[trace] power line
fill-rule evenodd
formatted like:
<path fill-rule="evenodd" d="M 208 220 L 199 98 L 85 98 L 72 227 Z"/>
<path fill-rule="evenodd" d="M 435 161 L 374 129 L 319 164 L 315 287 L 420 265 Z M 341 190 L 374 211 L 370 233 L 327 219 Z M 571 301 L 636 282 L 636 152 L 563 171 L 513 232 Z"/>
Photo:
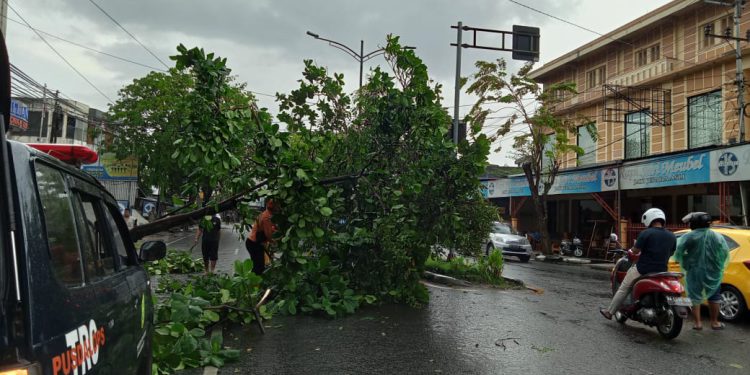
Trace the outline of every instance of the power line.
<path fill-rule="evenodd" d="M 93 88 L 102 96 L 106 99 L 111 103 L 115 101 L 110 98 L 101 90 L 95 85 L 84 75 L 72 64 L 44 38 L 41 33 L 37 32 L 20 14 L 9 2 L 8 7 L 30 28 L 34 30 L 37 35 L 44 43 L 73 70 Z"/>
<path fill-rule="evenodd" d="M 596 31 L 561 18 L 545 12 L 532 7 L 514 0 L 508 0 L 510 2 L 536 12 L 570 25 L 606 38 L 614 41 L 622 43 L 627 45 L 634 46 L 633 44 L 617 39 L 610 37 L 606 36 L 606 35 Z"/>
<path fill-rule="evenodd" d="M 150 69 L 158 71 L 165 72 L 166 70 L 141 63 L 136 61 L 99 50 L 93 48 L 80 43 L 69 40 L 50 33 L 39 29 L 34 28 L 17 20 L 11 18 L 6 16 L 7 20 L 28 28 L 33 31 L 38 32 L 54 39 L 65 42 L 83 49 L 110 57 L 116 59 L 136 65 Z"/>
<path fill-rule="evenodd" d="M 635 47 L 635 45 L 626 41 L 619 39 L 617 39 L 580 25 L 545 12 L 532 7 L 514 0 L 507 0 L 520 6 L 541 14 L 573 26 L 613 41 L 627 45 L 631 47 Z M 679 61 L 693 65 L 698 65 L 697 63 L 681 59 L 674 57 L 669 58 L 674 60 Z"/>
<path fill-rule="evenodd" d="M 167 70 L 170 67 L 154 53 L 142 43 L 131 33 L 123 26 L 93 0 L 88 0 L 119 27 L 134 40 L 143 48 L 163 65 Z"/>

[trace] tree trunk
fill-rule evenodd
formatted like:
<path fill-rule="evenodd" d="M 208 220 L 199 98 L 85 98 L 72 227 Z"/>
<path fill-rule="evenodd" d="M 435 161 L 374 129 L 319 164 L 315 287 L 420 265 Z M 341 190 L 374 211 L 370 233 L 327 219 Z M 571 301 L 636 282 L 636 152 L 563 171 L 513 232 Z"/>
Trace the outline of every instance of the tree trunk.
<path fill-rule="evenodd" d="M 131 240 L 136 241 L 148 235 L 153 234 L 200 219 L 203 215 L 210 215 L 228 210 L 236 207 L 237 203 L 246 195 L 256 190 L 265 185 L 268 181 L 263 181 L 247 190 L 237 194 L 221 202 L 216 206 L 211 205 L 186 213 L 162 218 L 144 225 L 137 226 L 130 230 Z"/>
<path fill-rule="evenodd" d="M 206 205 L 201 208 L 187 213 L 164 217 L 144 225 L 137 226 L 130 230 L 131 240 L 136 241 L 148 235 L 153 234 L 181 225 L 195 221 L 205 215 L 210 215 L 235 208 L 238 202 L 242 200 L 246 195 L 260 188 L 269 182 L 265 180 L 244 191 L 237 194 L 221 202 L 217 205 Z M 345 181 L 355 180 L 364 175 L 364 172 L 357 175 L 351 175 L 339 176 L 320 180 L 319 184 L 324 185 L 333 184 Z"/>
<path fill-rule="evenodd" d="M 546 255 L 551 254 L 551 243 L 548 229 L 547 225 L 547 221 L 548 217 L 546 203 L 546 197 L 540 196 L 533 197 L 534 201 L 534 205 L 537 217 L 537 229 L 541 235 L 542 241 L 542 253 Z"/>

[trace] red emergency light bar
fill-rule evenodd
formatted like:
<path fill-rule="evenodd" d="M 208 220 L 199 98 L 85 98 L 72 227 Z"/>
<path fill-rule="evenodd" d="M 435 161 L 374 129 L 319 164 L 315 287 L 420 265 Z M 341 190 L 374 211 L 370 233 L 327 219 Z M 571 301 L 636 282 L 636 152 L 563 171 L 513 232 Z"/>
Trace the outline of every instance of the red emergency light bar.
<path fill-rule="evenodd" d="M 97 162 L 98 158 L 98 154 L 93 150 L 85 146 L 68 144 L 26 144 L 29 146 L 56 158 L 66 163 L 73 165 L 92 164 Z"/>

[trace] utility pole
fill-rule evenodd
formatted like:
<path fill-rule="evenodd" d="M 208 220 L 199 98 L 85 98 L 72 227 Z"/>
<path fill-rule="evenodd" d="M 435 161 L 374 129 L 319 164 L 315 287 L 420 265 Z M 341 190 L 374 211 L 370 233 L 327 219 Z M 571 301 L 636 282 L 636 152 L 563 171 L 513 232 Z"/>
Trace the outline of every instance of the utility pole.
<path fill-rule="evenodd" d="M 42 141 L 41 140 L 43 136 L 43 130 L 45 123 L 45 117 L 47 109 L 46 108 L 46 83 L 43 87 L 42 109 L 41 116 L 39 134 L 38 141 Z"/>
<path fill-rule="evenodd" d="M 736 0 L 732 3 L 724 0 L 704 0 L 704 3 L 709 4 L 734 7 L 733 22 L 734 30 L 728 27 L 726 30 L 721 30 L 722 34 L 718 34 L 714 33 L 714 27 L 712 22 L 704 27 L 704 36 L 722 39 L 727 41 L 731 40 L 735 41 L 735 56 L 736 62 L 735 83 L 738 89 L 738 107 L 739 143 L 745 143 L 745 117 L 746 113 L 744 95 L 745 83 L 742 60 L 742 51 L 741 42 L 750 42 L 750 31 L 749 29 L 744 38 L 740 37 L 740 26 L 743 6 L 745 5 L 745 0 Z"/>
<path fill-rule="evenodd" d="M 736 71 L 736 83 L 738 88 L 739 124 L 739 134 L 740 132 L 739 143 L 745 143 L 745 118 L 744 85 L 744 76 L 742 60 L 742 52 L 740 43 L 740 39 L 736 38 L 735 43 Z M 734 19 L 735 36 L 739 38 L 740 32 L 740 25 L 744 0 L 735 0 Z"/>
<path fill-rule="evenodd" d="M 459 111 L 460 97 L 461 66 L 462 44 L 462 33 L 463 27 L 462 22 L 458 21 L 457 26 L 456 58 L 456 70 L 454 94 L 454 105 L 453 128 L 453 140 L 454 144 L 458 144 Z"/>
<path fill-rule="evenodd" d="M 62 119 L 62 113 L 58 101 L 59 90 L 55 90 L 54 99 L 52 119 L 52 125 L 49 134 L 49 143 L 57 143 L 57 131 L 61 125 Z"/>

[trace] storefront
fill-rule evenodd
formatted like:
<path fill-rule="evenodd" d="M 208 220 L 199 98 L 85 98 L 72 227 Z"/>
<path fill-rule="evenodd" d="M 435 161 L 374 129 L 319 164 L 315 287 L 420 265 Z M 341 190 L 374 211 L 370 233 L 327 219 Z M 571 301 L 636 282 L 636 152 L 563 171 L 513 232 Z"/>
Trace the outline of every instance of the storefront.
<path fill-rule="evenodd" d="M 587 247 L 600 247 L 610 232 L 616 233 L 629 244 L 642 229 L 639 216 L 648 208 L 657 207 L 666 211 L 669 229 L 679 229 L 685 227 L 679 220 L 689 211 L 706 211 L 721 223 L 742 224 L 747 205 L 744 194 L 743 182 L 750 180 L 750 145 L 741 145 L 684 152 L 561 172 L 557 177 L 550 191 L 548 199 L 548 228 L 553 243 L 575 235 L 583 240 Z M 508 178 L 482 182 L 488 188 L 487 197 L 496 202 L 507 202 L 508 219 L 520 231 L 535 231 L 537 225 L 527 182 L 524 176 L 512 176 Z"/>

